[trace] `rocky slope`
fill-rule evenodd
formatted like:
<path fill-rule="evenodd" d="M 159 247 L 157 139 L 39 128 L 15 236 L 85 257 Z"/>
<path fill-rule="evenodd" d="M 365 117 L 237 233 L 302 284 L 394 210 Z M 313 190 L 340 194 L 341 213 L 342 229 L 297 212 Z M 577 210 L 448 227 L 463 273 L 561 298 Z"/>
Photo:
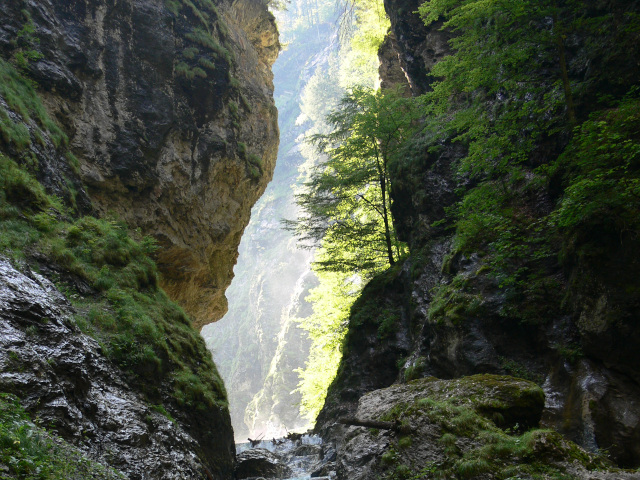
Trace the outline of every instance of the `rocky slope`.
<path fill-rule="evenodd" d="M 224 290 L 230 282 L 238 245 L 252 206 L 272 176 L 278 142 L 277 113 L 274 103 L 271 67 L 280 49 L 273 17 L 262 2 L 162 1 L 12 1 L 4 2 L 0 14 L 0 322 L 0 391 L 18 395 L 28 414 L 94 462 L 110 466 L 129 478 L 232 478 L 234 465 L 233 435 L 225 389 L 197 328 L 221 317 L 226 309 Z M 3 470 L 18 475 L 29 471 L 29 465 L 2 465 Z M 165 291 L 188 311 L 190 317 L 166 296 Z"/>
<path fill-rule="evenodd" d="M 353 308 L 340 371 L 329 392 L 317 428 L 340 443 L 348 441 L 354 435 L 334 425 L 336 417 L 359 413 L 366 395 L 383 395 L 379 389 L 420 377 L 456 378 L 481 373 L 507 374 L 532 380 L 543 388 L 546 399 L 541 421 L 590 451 L 603 450 L 620 466 L 638 468 L 640 424 L 640 384 L 637 377 L 638 343 L 636 282 L 631 272 L 638 267 L 637 237 L 633 232 L 612 233 L 605 223 L 586 225 L 578 235 L 564 240 L 564 250 L 544 264 L 544 278 L 549 287 L 543 292 L 531 290 L 517 294 L 490 275 L 486 244 L 476 244 L 476 250 L 461 252 L 445 211 L 472 185 L 455 171 L 456 162 L 467 154 L 465 145 L 448 139 L 429 151 L 417 141 L 411 167 L 395 169 L 393 181 L 394 213 L 400 235 L 410 244 L 411 255 L 404 264 L 374 279 Z M 382 59 L 387 85 L 403 81 L 400 68 L 414 95 L 429 90 L 428 70 L 449 51 L 450 32 L 439 30 L 439 23 L 426 29 L 415 13 L 420 3 L 409 0 L 385 1 L 392 23 L 393 38 L 389 39 Z M 585 120 L 594 107 L 598 92 L 622 95 L 634 84 L 637 72 L 637 52 L 615 50 L 613 37 L 600 36 L 598 48 L 607 44 L 611 55 L 594 54 L 594 44 L 576 35 L 569 40 L 569 75 L 578 84 L 585 85 L 577 97 L 579 115 Z M 562 179 L 554 178 L 547 189 L 522 191 L 518 208 L 526 210 L 529 219 L 547 216 L 562 195 Z M 558 157 L 567 144 L 567 138 L 548 138 L 539 146 L 529 163 L 535 166 Z M 638 3 L 615 2 L 598 6 L 588 13 L 618 19 L 631 18 L 638 13 Z M 390 333 L 380 327 L 391 317 L 396 330 Z"/>
<path fill-rule="evenodd" d="M 227 409 L 220 405 L 211 411 L 194 415 L 170 406 L 169 401 L 163 400 L 175 415 L 176 420 L 163 408 L 153 404 L 132 387 L 128 375 L 107 359 L 100 344 L 79 330 L 74 319 L 74 309 L 60 291 L 43 276 L 28 270 L 24 273 L 17 270 L 5 259 L 0 259 L 0 300 L 1 322 L 0 343 L 2 348 L 0 382 L 1 390 L 19 395 L 26 410 L 37 417 L 39 423 L 55 430 L 58 435 L 79 447 L 88 457 L 115 468 L 132 479 L 153 478 L 229 478 L 233 469 L 232 458 L 233 446 Z"/>

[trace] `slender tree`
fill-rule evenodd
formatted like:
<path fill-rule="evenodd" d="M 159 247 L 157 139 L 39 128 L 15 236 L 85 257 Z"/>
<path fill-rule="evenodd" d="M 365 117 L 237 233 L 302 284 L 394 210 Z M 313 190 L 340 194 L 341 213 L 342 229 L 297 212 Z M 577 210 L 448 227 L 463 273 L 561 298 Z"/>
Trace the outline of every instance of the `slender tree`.
<path fill-rule="evenodd" d="M 386 265 L 395 264 L 403 249 L 395 234 L 390 207 L 390 187 L 388 166 L 398 152 L 400 145 L 415 132 L 418 113 L 413 102 L 402 97 L 397 91 L 384 93 L 358 86 L 345 95 L 339 105 L 326 119 L 332 130 L 326 134 L 317 134 L 310 139 L 327 158 L 313 169 L 302 193 L 296 197 L 303 213 L 297 220 L 287 224 L 304 240 L 316 245 L 321 241 L 327 255 L 316 263 L 320 269 L 347 272 L 370 272 Z"/>

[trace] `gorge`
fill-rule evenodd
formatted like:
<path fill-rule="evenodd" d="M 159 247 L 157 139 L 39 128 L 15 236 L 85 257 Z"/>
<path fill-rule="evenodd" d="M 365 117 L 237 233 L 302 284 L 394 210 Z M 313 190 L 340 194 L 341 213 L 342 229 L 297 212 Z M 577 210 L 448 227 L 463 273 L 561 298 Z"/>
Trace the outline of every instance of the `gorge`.
<path fill-rule="evenodd" d="M 233 440 L 262 431 L 272 437 L 307 425 L 297 407 L 303 396 L 290 394 L 308 357 L 310 341 L 293 319 L 312 315 L 303 300 L 317 281 L 311 272 L 312 254 L 295 249 L 295 239 L 280 229 L 280 219 L 298 214 L 289 186 L 299 180 L 301 138 L 310 117 L 301 105 L 301 87 L 315 79 L 334 95 L 314 99 L 326 115 L 343 93 L 332 69 L 339 38 L 333 6 L 305 1 L 313 33 L 306 42 L 281 46 L 274 16 L 262 0 L 4 0 L 0 18 L 0 478 L 211 479 L 290 478 L 295 469 L 251 470 Z M 640 479 L 640 424 L 638 239 L 640 204 L 639 1 L 612 0 L 592 2 L 448 0 L 385 0 L 390 30 L 378 49 L 381 96 L 402 92 L 395 106 L 415 101 L 422 115 L 410 122 L 411 137 L 391 142 L 387 163 L 393 224 L 406 253 L 386 269 L 351 275 L 367 280 L 341 326 L 340 363 L 315 424 L 316 437 L 290 436 L 287 461 L 304 463 L 315 479 Z M 239 252 L 259 262 L 241 241 L 253 206 L 257 226 L 249 226 L 243 242 L 285 248 L 262 263 L 257 274 L 241 272 L 231 290 L 241 303 L 228 307 L 225 296 Z M 272 67 L 279 53 L 291 70 L 274 89 Z M 228 378 L 224 383 L 208 349 L 231 352 L 219 367 Z M 211 324 L 228 310 L 239 320 L 219 328 Z M 263 343 L 253 344 L 235 335 L 239 329 Z M 261 197 L 274 173 L 283 180 Z M 374 8 L 363 0 L 353 8 Z"/>

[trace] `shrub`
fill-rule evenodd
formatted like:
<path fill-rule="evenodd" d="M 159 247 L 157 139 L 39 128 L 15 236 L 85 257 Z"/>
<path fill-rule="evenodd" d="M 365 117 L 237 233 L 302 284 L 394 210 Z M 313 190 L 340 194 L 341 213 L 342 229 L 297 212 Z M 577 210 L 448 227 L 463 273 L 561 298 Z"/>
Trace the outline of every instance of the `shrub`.
<path fill-rule="evenodd" d="M 13 120 L 8 112 L 0 107 L 0 126 L 3 138 L 6 142 L 14 144 L 19 151 L 31 144 L 29 130 L 25 125 L 33 121 L 47 133 L 55 147 L 65 146 L 68 142 L 67 136 L 57 124 L 50 118 L 35 89 L 33 82 L 27 79 L 10 64 L 4 60 L 0 58 L 0 95 L 5 101 L 10 109 L 22 118 Z"/>

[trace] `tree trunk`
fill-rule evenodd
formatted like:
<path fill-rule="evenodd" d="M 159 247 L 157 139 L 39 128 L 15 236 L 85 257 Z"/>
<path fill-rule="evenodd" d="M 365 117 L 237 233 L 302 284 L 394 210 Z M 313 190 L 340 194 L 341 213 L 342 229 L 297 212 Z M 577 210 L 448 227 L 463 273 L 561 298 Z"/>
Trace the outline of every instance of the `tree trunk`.
<path fill-rule="evenodd" d="M 343 417 L 338 419 L 338 423 L 349 425 L 380 429 L 392 430 L 400 433 L 407 434 L 414 433 L 416 429 L 410 426 L 401 424 L 399 421 L 389 422 L 353 418 Z"/>
<path fill-rule="evenodd" d="M 385 231 L 385 239 L 389 264 L 392 266 L 396 263 L 393 254 L 393 250 L 391 234 L 391 229 L 389 219 L 389 214 L 387 205 L 386 178 L 385 171 L 381 163 L 378 149 L 376 147 L 376 158 L 381 190 L 382 199 L 383 219 Z"/>

